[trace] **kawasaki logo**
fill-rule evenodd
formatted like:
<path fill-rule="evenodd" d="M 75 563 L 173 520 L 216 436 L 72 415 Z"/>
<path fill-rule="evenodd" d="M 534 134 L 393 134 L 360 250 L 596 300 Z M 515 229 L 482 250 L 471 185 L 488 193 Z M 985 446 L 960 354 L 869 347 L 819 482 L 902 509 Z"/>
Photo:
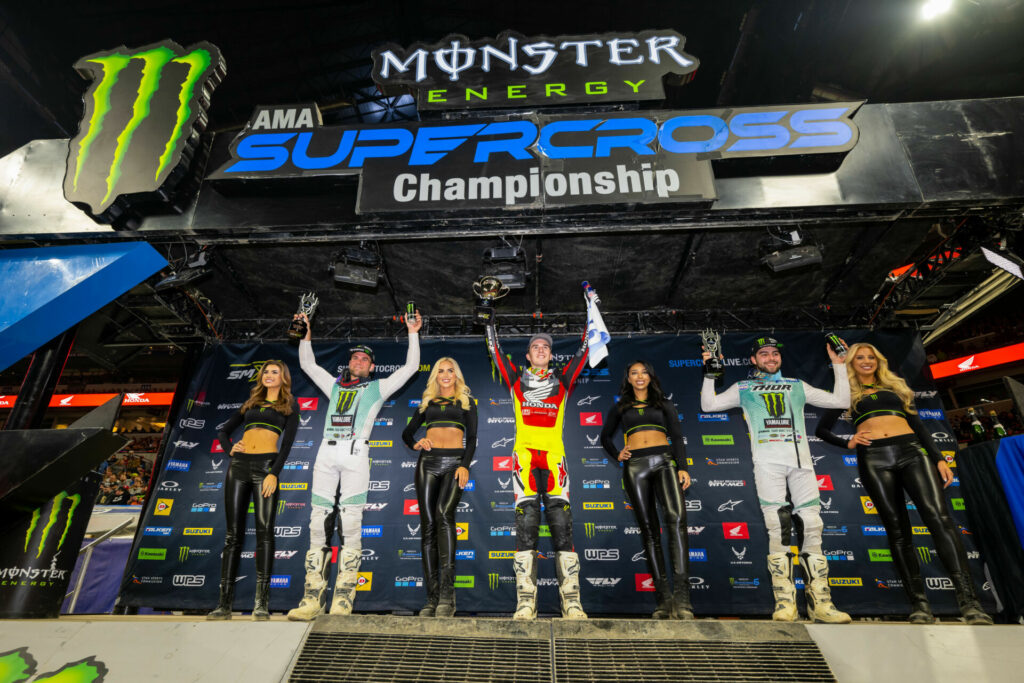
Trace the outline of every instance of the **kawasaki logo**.
<path fill-rule="evenodd" d="M 69 501 L 69 505 L 66 520 L 56 546 L 55 550 L 60 550 L 65 540 L 73 520 L 76 511 L 81 502 L 81 496 L 77 494 L 69 496 L 66 491 L 61 491 L 52 499 L 46 521 L 42 528 L 36 548 L 36 558 L 40 557 L 45 547 L 51 531 L 56 524 L 62 510 L 64 501 Z M 24 551 L 28 554 L 33 536 L 42 516 L 41 506 L 33 511 L 25 538 Z"/>
<path fill-rule="evenodd" d="M 178 167 L 191 161 L 190 151 L 205 125 L 210 96 L 227 69 L 218 48 L 207 42 L 200 42 L 186 49 L 172 41 L 166 40 L 132 50 L 121 47 L 88 55 L 75 63 L 75 68 L 92 82 L 84 97 L 85 110 L 78 135 L 70 142 L 64 185 L 65 198 L 74 203 L 87 205 L 96 215 L 105 212 L 120 195 L 155 192 Z"/>
<path fill-rule="evenodd" d="M 782 415 L 786 412 L 785 397 L 785 393 L 769 392 L 760 394 L 760 395 L 765 404 L 766 409 L 769 415 L 773 417 L 778 417 Z"/>

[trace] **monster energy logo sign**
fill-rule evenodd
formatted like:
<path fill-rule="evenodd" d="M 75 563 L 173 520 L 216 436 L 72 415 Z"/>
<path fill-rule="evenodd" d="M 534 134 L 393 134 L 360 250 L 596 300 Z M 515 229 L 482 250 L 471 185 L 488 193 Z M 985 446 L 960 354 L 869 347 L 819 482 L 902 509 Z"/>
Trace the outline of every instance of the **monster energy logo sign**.
<path fill-rule="evenodd" d="M 212 92 L 219 84 L 226 70 L 219 48 L 207 42 L 200 42 L 186 49 L 174 42 L 166 40 L 132 50 L 122 47 L 85 56 L 74 65 L 78 72 L 92 82 L 84 97 L 85 110 L 78 135 L 70 142 L 64 186 L 65 198 L 74 203 L 87 205 L 94 214 L 102 214 L 119 196 L 140 193 L 151 193 L 159 189 L 178 167 L 191 161 L 191 153 L 206 122 L 206 112 Z"/>
<path fill-rule="evenodd" d="M 500 577 L 498 573 L 488 573 L 488 585 L 490 590 L 495 590 L 498 588 Z"/>
<path fill-rule="evenodd" d="M 916 549 L 919 556 L 922 562 L 926 563 L 930 563 L 932 558 L 930 548 L 922 546 L 917 546 Z"/>
<path fill-rule="evenodd" d="M 355 391 L 340 391 L 338 397 L 338 401 L 336 407 L 336 412 L 340 413 L 344 413 L 351 408 L 359 392 Z"/>
<path fill-rule="evenodd" d="M 61 512 L 65 500 L 70 502 L 66 520 L 61 533 L 57 542 L 56 550 L 60 550 L 70 529 L 76 509 L 81 504 L 81 496 L 77 494 L 69 496 L 66 491 L 61 491 L 51 502 L 50 510 L 36 546 L 35 558 L 41 556 L 51 532 L 56 524 Z M 38 508 L 33 511 L 25 539 L 24 549 L 27 554 L 30 550 L 33 535 L 39 525 L 42 508 Z"/>
<path fill-rule="evenodd" d="M 595 523 L 591 522 L 587 522 L 584 524 L 585 530 L 585 534 L 587 538 L 593 538 L 595 534 Z"/>
<path fill-rule="evenodd" d="M 769 415 L 773 417 L 778 417 L 782 415 L 786 412 L 785 398 L 785 394 L 780 392 L 769 392 L 760 394 L 760 395 L 765 404 L 766 409 Z"/>

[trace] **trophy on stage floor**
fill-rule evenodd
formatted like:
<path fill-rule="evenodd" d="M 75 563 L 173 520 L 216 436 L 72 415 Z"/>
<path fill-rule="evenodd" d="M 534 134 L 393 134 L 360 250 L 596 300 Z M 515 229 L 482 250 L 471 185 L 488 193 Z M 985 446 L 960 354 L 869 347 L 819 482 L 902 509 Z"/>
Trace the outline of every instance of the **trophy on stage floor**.
<path fill-rule="evenodd" d="M 704 361 L 704 375 L 719 380 L 724 376 L 724 367 L 720 358 L 721 352 L 721 335 L 716 331 L 709 328 L 701 331 L 701 339 L 704 350 L 710 353 L 710 358 Z"/>
<path fill-rule="evenodd" d="M 509 287 L 493 276 L 485 276 L 473 283 L 472 287 L 475 294 L 478 298 L 478 303 L 475 310 L 475 321 L 478 325 L 485 326 L 492 323 L 494 319 L 494 302 L 509 293 Z"/>
<path fill-rule="evenodd" d="M 314 292 L 307 292 L 301 296 L 298 309 L 296 314 L 305 314 L 307 319 L 311 319 L 315 312 L 319 303 L 319 299 Z M 294 343 L 296 343 L 304 338 L 307 332 L 308 327 L 305 321 L 301 319 L 293 319 L 288 331 L 288 338 Z"/>

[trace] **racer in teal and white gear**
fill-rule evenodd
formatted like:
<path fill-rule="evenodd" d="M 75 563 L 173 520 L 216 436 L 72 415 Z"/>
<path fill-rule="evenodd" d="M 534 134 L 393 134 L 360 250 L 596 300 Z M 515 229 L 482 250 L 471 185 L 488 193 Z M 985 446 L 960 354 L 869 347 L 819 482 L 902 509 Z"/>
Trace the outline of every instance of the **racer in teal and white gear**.
<path fill-rule="evenodd" d="M 298 346 L 301 369 L 329 399 L 328 413 L 313 469 L 310 524 L 310 546 L 305 559 L 306 576 L 304 596 L 299 606 L 288 612 L 289 620 L 309 621 L 324 612 L 330 549 L 327 542 L 328 534 L 333 535 L 335 496 L 340 493 L 340 518 L 344 545 L 338 552 L 337 568 L 338 572 L 330 614 L 348 614 L 352 611 L 361 559 L 362 516 L 369 484 L 369 438 L 376 417 L 384 401 L 403 386 L 419 369 L 420 354 L 418 332 L 422 323 L 418 311 L 414 320 L 406 320 L 409 342 L 405 364 L 385 379 L 371 379 L 374 366 L 373 350 L 366 346 L 351 347 L 348 369 L 339 377 L 318 366 L 312 350 L 309 330 Z M 308 324 L 305 314 L 298 314 Z"/>
<path fill-rule="evenodd" d="M 814 387 L 801 380 L 781 377 L 781 344 L 772 337 L 762 336 L 755 340 L 750 361 L 757 369 L 753 378 L 736 383 L 720 394 L 715 395 L 713 378 L 705 377 L 701 393 L 701 407 L 704 412 L 719 412 L 740 406 L 749 430 L 755 486 L 769 538 L 768 563 L 776 599 L 774 620 L 792 621 L 798 618 L 792 577 L 793 565 L 790 547 L 792 520 L 786 497 L 788 490 L 794 513 L 801 518 L 804 540 L 799 551 L 808 586 L 808 612 L 813 619 L 833 623 L 849 623 L 849 616 L 835 609 L 829 596 L 826 559 L 822 553 L 819 488 L 808 444 L 803 412 L 805 404 L 826 408 L 849 408 L 849 383 L 842 359 L 827 345 L 836 381 L 832 393 Z"/>

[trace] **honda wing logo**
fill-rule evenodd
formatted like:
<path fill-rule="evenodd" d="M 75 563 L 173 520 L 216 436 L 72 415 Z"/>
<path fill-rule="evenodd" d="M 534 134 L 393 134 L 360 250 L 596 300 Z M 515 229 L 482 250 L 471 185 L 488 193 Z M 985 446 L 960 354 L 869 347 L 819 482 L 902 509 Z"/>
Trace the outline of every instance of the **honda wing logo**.
<path fill-rule="evenodd" d="M 85 56 L 74 67 L 92 82 L 84 97 L 85 110 L 78 135 L 70 142 L 64 184 L 64 196 L 72 203 L 87 205 L 95 215 L 106 211 L 120 195 L 156 192 L 179 166 L 191 162 L 189 150 L 195 146 L 205 122 L 211 94 L 223 77 L 227 68 L 218 48 L 208 42 L 200 42 L 185 49 L 172 41 L 163 41 L 131 50 L 121 47 Z"/>
<path fill-rule="evenodd" d="M 960 371 L 963 372 L 974 370 L 981 367 L 975 364 L 975 354 L 966 359 L 957 366 Z"/>

